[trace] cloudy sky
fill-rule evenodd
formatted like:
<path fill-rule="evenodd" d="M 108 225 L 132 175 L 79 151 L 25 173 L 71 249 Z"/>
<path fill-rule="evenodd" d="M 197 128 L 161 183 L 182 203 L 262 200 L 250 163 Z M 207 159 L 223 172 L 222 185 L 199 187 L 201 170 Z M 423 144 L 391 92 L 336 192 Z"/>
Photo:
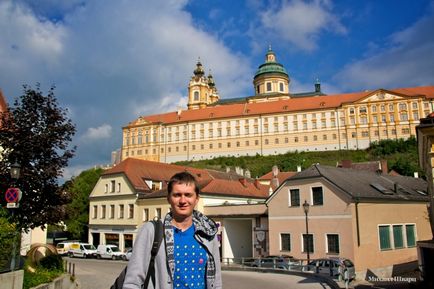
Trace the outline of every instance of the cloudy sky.
<path fill-rule="evenodd" d="M 76 155 L 65 172 L 65 179 L 93 166 L 110 163 L 110 153 L 121 146 L 121 128 L 140 115 L 171 111 L 180 106 L 186 107 L 187 85 L 199 56 L 206 70 L 211 70 L 222 98 L 249 96 L 253 94 L 252 80 L 256 69 L 263 61 L 267 48 L 270 43 L 278 58 L 290 74 L 292 92 L 312 91 L 314 80 L 320 78 L 324 93 L 350 92 L 368 89 L 434 85 L 434 1 L 380 0 L 348 1 L 310 0 L 121 0 L 0 0 L 0 88 L 10 103 L 21 94 L 23 84 L 34 85 L 39 82 L 45 92 L 52 85 L 56 86 L 55 93 L 61 106 L 67 108 L 78 130 L 73 142 L 78 148 Z"/>

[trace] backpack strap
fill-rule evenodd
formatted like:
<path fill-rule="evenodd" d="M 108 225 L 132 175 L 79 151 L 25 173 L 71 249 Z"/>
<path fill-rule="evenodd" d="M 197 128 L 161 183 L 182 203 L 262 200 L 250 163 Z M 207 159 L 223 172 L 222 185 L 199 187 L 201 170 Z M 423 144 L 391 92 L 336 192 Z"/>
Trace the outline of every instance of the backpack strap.
<path fill-rule="evenodd" d="M 158 220 L 152 220 L 151 222 L 153 223 L 154 227 L 154 239 L 151 251 L 151 256 L 147 275 L 144 284 L 145 285 L 141 288 L 148 288 L 149 280 L 151 278 L 155 289 L 155 267 L 154 265 L 155 261 L 155 257 L 157 254 L 163 238 L 163 225 L 161 221 L 157 219 Z"/>

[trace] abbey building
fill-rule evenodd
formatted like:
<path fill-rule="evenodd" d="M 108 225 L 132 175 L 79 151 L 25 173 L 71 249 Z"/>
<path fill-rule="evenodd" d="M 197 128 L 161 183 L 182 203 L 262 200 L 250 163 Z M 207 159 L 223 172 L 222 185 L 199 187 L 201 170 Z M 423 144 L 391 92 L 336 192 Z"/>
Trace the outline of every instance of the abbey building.
<path fill-rule="evenodd" d="M 387 139 L 409 138 L 416 135 L 415 128 L 421 118 L 433 111 L 434 99 L 434 86 L 382 89 L 341 94 L 327 95 L 321 91 L 320 82 L 316 82 L 314 92 L 294 93 L 289 91 L 290 78 L 284 66 L 277 61 L 275 53 L 270 49 L 266 52 L 265 62 L 258 67 L 253 79 L 254 96 L 231 99 L 220 99 L 217 87 L 211 74 L 206 75 L 199 60 L 188 85 L 188 107 L 184 110 L 138 117 L 123 128 L 122 160 L 130 157 L 168 163 L 184 160 L 192 160 L 207 159 L 220 156 L 267 155 L 285 153 L 289 151 L 316 151 L 362 149 L 367 148 L 371 142 Z"/>

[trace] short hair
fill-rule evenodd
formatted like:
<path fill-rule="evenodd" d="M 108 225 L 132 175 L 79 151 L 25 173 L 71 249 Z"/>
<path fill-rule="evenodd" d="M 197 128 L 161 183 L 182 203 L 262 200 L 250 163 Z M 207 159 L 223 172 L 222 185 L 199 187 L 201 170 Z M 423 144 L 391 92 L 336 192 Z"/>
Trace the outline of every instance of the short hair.
<path fill-rule="evenodd" d="M 173 186 L 176 184 L 181 184 L 194 185 L 194 189 L 197 196 L 199 196 L 200 190 L 198 183 L 194 176 L 190 173 L 186 171 L 184 172 L 176 173 L 176 174 L 172 176 L 168 183 L 167 191 L 168 189 L 168 195 L 170 195 L 171 194 L 173 190 Z"/>

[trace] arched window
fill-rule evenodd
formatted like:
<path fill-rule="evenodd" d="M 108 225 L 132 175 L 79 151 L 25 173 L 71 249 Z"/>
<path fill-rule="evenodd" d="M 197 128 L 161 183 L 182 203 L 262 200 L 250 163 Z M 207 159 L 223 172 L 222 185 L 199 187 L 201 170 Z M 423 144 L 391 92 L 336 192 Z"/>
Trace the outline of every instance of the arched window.
<path fill-rule="evenodd" d="M 199 93 L 200 92 L 196 91 L 194 93 L 194 101 L 199 101 Z"/>

